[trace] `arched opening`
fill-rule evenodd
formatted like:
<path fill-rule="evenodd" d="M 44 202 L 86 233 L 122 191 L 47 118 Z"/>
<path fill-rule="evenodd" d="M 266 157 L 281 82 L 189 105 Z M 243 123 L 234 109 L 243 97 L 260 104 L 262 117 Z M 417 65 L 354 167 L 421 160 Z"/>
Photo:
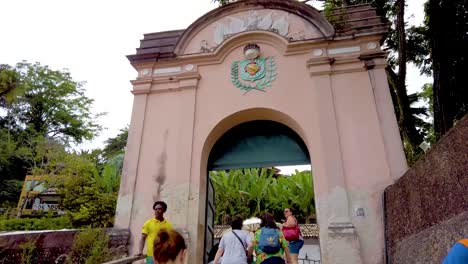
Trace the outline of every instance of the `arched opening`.
<path fill-rule="evenodd" d="M 216 240 L 215 235 L 219 236 L 221 231 L 219 227 L 215 228 L 215 219 L 219 221 L 223 217 L 216 209 L 215 198 L 217 191 L 215 186 L 219 187 L 219 182 L 220 177 L 238 177 L 239 182 L 247 181 L 253 177 L 257 176 L 271 179 L 267 181 L 261 183 L 286 183 L 286 178 L 297 179 L 292 176 L 283 175 L 277 168 L 294 168 L 298 165 L 308 165 L 308 189 L 313 196 L 312 178 L 310 166 L 311 162 L 309 153 L 306 145 L 300 136 L 293 130 L 287 126 L 278 122 L 266 120 L 256 120 L 239 124 L 226 132 L 216 141 L 211 150 L 208 157 L 207 169 L 209 173 L 207 182 L 205 226 L 205 263 L 208 263 L 209 256 L 213 254 L 212 248 Z M 316 249 L 319 253 L 318 236 L 317 237 Z M 229 195 L 226 189 L 222 189 L 224 195 Z M 315 206 L 313 197 L 309 202 Z M 249 208 L 249 203 L 244 205 Z M 219 194 L 217 200 L 221 199 Z"/>
<path fill-rule="evenodd" d="M 240 124 L 231 129 L 222 136 L 216 143 L 210 153 L 208 164 L 208 171 L 219 170 L 262 167 L 310 164 L 310 158 L 306 146 L 300 137 L 293 130 L 286 126 L 273 121 L 260 120 L 262 121 L 252 121 Z"/>

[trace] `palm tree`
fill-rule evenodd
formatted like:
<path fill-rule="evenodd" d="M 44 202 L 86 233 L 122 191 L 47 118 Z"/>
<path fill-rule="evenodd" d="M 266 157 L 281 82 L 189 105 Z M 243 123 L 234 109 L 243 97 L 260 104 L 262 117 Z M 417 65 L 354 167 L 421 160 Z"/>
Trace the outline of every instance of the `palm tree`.
<path fill-rule="evenodd" d="M 122 170 L 124 155 L 124 153 L 120 153 L 113 157 L 108 160 L 103 169 L 101 175 L 96 175 L 94 179 L 99 187 L 106 193 L 114 193 L 118 192 Z"/>

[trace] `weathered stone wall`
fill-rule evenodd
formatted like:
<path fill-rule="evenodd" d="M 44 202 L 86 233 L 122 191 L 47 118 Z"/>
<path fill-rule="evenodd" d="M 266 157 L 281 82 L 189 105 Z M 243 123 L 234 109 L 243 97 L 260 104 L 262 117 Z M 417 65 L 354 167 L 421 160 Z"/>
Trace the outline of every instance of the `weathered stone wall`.
<path fill-rule="evenodd" d="M 440 263 L 450 248 L 457 240 L 468 237 L 468 197 L 467 193 L 468 183 L 468 116 L 458 122 L 457 126 L 451 130 L 423 157 L 394 184 L 385 191 L 387 253 L 390 264 L 411 263 Z"/>
<path fill-rule="evenodd" d="M 14 264 L 21 263 L 21 254 L 22 252 L 21 245 L 29 241 L 34 241 L 35 245 L 35 249 L 33 255 L 33 263 L 37 264 L 48 263 L 62 263 L 65 259 L 65 254 L 69 253 L 72 246 L 74 237 L 80 230 L 59 230 L 54 231 L 27 231 L 11 232 L 0 234 L 0 263 L 5 264 Z M 112 255 L 116 258 L 126 256 L 128 251 L 127 247 L 129 238 L 129 231 L 121 229 L 104 229 L 109 236 L 109 246 L 111 249 Z"/>

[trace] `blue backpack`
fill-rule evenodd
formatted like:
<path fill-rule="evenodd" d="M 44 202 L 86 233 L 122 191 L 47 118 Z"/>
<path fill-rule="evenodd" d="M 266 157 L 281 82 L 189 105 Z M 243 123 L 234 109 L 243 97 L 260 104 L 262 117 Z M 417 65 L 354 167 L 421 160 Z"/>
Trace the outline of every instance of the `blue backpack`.
<path fill-rule="evenodd" d="M 276 253 L 280 251 L 281 247 L 279 240 L 279 233 L 277 229 L 267 228 L 265 227 L 261 229 L 260 234 L 258 245 L 261 251 L 266 253 L 268 254 L 272 254 Z"/>

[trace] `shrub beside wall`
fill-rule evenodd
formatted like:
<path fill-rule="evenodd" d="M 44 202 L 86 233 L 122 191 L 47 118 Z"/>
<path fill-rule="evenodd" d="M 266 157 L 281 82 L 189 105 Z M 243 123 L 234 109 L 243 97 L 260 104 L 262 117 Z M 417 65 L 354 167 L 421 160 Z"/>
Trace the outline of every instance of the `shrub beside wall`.
<path fill-rule="evenodd" d="M 5 264 L 10 264 L 27 263 L 30 259 L 35 264 L 55 263 L 59 264 L 70 263 L 85 263 L 89 264 L 102 263 L 101 254 L 105 257 L 111 256 L 113 259 L 126 256 L 129 234 L 129 230 L 113 229 L 92 229 L 88 230 L 66 230 L 44 231 L 26 231 L 12 232 L 0 234 L 0 263 Z M 71 258 L 79 255 L 83 256 L 83 258 Z"/>
<path fill-rule="evenodd" d="M 68 229 L 72 229 L 72 225 L 68 217 L 62 216 L 61 217 L 49 218 L 51 217 L 35 218 L 18 218 L 4 219 L 0 219 L 0 231 L 18 231 L 22 230 L 26 231 L 31 230 L 53 230 Z"/>

